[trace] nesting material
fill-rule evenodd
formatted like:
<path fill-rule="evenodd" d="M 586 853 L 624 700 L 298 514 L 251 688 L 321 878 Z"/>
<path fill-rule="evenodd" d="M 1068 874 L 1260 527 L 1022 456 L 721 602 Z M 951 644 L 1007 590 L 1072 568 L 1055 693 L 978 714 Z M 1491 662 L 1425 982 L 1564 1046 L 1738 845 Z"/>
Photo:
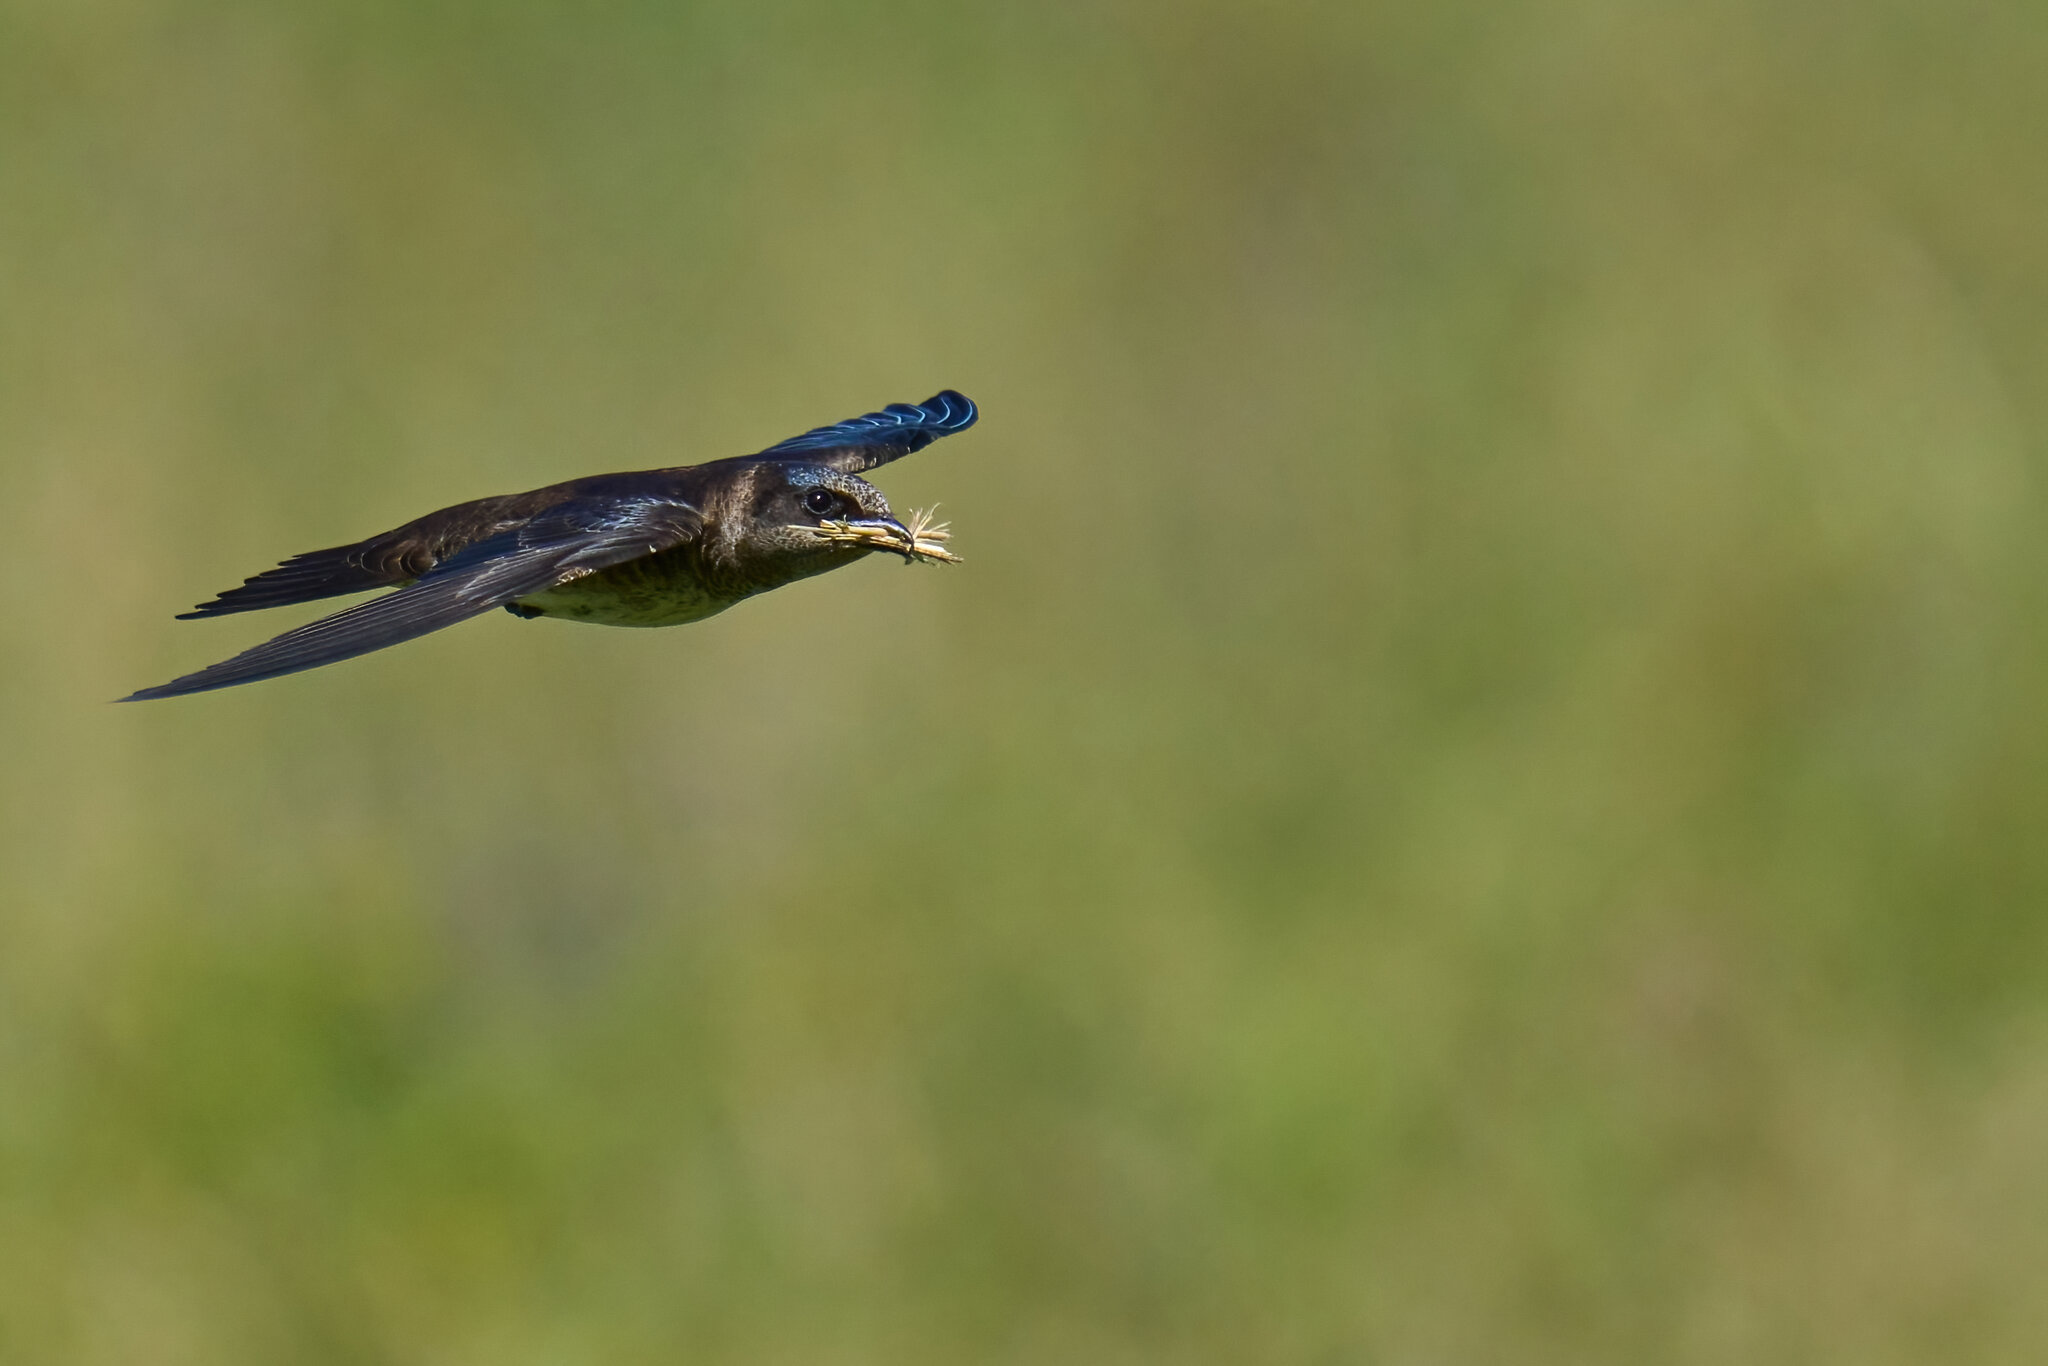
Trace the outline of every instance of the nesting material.
<path fill-rule="evenodd" d="M 902 556 L 907 562 L 928 561 L 947 563 L 962 562 L 946 547 L 950 537 L 950 523 L 936 522 L 934 510 L 911 510 L 901 530 L 887 523 L 864 521 L 827 521 L 812 529 L 822 539 L 839 543 L 862 545 Z M 906 541 L 903 531 L 910 533 Z"/>

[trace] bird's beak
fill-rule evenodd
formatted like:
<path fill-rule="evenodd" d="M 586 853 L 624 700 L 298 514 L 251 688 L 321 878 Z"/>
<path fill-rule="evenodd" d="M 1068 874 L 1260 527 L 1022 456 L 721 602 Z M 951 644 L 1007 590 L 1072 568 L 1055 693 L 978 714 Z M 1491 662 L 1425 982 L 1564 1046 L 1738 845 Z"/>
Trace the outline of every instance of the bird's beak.
<path fill-rule="evenodd" d="M 828 521 L 813 529 L 814 534 L 827 541 L 897 554 L 909 562 L 924 560 L 957 562 L 958 558 L 947 550 L 948 529 L 943 524 L 935 524 L 928 514 L 913 512 L 909 526 L 889 517 Z"/>
<path fill-rule="evenodd" d="M 910 530 L 894 518 L 877 518 L 854 521 L 853 526 L 872 529 L 876 548 L 901 555 L 907 561 L 915 560 L 915 537 Z"/>

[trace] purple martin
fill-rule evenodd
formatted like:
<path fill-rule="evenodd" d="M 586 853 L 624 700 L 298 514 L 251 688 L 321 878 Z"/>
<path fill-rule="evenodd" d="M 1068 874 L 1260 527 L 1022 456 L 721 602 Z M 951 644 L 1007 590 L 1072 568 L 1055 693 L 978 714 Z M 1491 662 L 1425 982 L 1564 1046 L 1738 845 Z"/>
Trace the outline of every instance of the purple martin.
<path fill-rule="evenodd" d="M 595 476 L 447 507 L 360 542 L 299 554 L 179 617 L 207 618 L 384 588 L 396 590 L 278 636 L 223 662 L 120 700 L 147 700 L 212 690 L 311 669 L 397 644 L 501 607 L 523 618 L 552 618 L 615 626 L 670 626 L 701 620 L 759 593 L 848 564 L 878 549 L 914 559 L 950 560 L 943 529 L 914 514 L 906 526 L 863 474 L 975 423 L 978 409 L 964 395 L 946 389 L 920 405 L 903 404 L 813 430 L 750 455 L 690 466 Z"/>

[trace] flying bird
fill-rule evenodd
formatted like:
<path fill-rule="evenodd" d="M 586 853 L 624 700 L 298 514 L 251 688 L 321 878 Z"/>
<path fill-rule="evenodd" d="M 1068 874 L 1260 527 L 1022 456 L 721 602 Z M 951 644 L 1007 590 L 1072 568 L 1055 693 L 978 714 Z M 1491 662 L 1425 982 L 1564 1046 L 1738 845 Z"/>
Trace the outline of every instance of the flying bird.
<path fill-rule="evenodd" d="M 915 560 L 952 561 L 945 528 L 919 512 L 899 521 L 878 489 L 859 476 L 974 424 L 978 409 L 965 396 L 947 389 L 918 405 L 902 404 L 805 433 L 749 455 L 691 466 L 599 475 L 447 507 L 360 542 L 297 555 L 179 616 L 207 618 L 385 588 L 397 590 L 293 630 L 210 667 L 119 700 L 138 701 L 202 692 L 295 673 L 379 650 L 501 607 L 523 618 L 551 618 L 615 626 L 657 627 L 700 621 L 756 594 L 851 563 L 878 550 Z"/>

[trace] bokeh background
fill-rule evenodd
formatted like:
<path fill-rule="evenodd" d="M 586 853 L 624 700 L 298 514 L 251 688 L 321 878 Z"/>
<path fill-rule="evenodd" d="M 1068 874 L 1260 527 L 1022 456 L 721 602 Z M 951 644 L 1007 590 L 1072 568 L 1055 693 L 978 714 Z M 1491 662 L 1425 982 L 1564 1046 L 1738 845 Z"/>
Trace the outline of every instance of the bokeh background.
<path fill-rule="evenodd" d="M 2048 1347 L 2048 329 L 2048 9 L 2028 0 L 1740 3 L 1045 0 L 1035 3 L 0 0 L 0 1360 L 28 1363 L 1754 1363 L 2037 1362 Z M 361 537 L 448 502 L 586 473 L 716 458 L 950 384 L 983 404 L 982 425 L 885 472 L 897 504 L 943 503 L 968 563 L 944 572 L 869 562 L 684 630 L 648 634 L 488 619 L 340 668 L 171 703 L 105 705 L 316 613 L 175 624 L 170 615 L 292 552 Z"/>

